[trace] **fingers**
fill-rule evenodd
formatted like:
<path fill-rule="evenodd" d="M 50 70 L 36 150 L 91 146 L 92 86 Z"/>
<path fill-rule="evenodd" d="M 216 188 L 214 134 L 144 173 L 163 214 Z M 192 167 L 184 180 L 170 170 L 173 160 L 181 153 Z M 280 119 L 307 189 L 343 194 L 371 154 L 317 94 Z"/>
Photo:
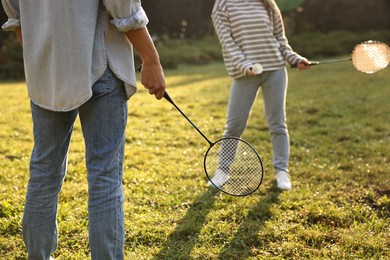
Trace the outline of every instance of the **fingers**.
<path fill-rule="evenodd" d="M 149 94 L 154 95 L 155 95 L 156 99 L 160 100 L 163 96 L 165 91 L 165 83 L 161 85 L 152 86 L 147 84 L 143 84 L 147 90 L 148 89 Z"/>
<path fill-rule="evenodd" d="M 310 67 L 310 62 L 306 60 L 304 60 L 302 61 L 297 64 L 297 68 L 300 70 L 305 70 L 310 68 L 311 66 Z"/>
<path fill-rule="evenodd" d="M 248 77 L 252 77 L 258 75 L 252 70 L 254 69 L 251 68 L 247 69 L 245 75 Z"/>
<path fill-rule="evenodd" d="M 149 89 L 149 94 L 154 95 L 155 95 L 156 99 L 160 100 L 160 98 L 161 100 L 163 96 L 165 91 L 165 87 L 160 87 L 162 88 L 153 88 Z"/>
<path fill-rule="evenodd" d="M 156 99 L 161 100 L 163 98 L 165 90 L 165 87 L 164 89 L 160 89 L 157 93 L 154 94 L 156 98 Z"/>
<path fill-rule="evenodd" d="M 166 86 L 164 73 L 162 68 L 160 64 L 154 65 L 149 65 L 145 64 L 142 66 L 141 75 L 141 82 L 151 95 L 155 95 L 156 99 L 162 99 L 163 95 L 164 95 L 165 89 Z"/>

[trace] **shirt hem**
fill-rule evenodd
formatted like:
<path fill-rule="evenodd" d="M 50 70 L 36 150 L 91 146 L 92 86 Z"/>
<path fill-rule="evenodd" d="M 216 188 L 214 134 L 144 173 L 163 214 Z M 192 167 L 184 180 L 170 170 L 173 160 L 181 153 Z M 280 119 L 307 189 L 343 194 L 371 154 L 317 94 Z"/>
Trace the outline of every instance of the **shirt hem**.
<path fill-rule="evenodd" d="M 80 102 L 75 105 L 68 108 L 58 108 L 47 105 L 41 104 L 35 100 L 31 97 L 30 98 L 31 101 L 36 105 L 44 109 L 56 112 L 68 112 L 74 110 L 78 108 L 84 104 L 89 100 L 91 99 L 93 95 L 91 90 L 91 94 L 87 98 Z"/>

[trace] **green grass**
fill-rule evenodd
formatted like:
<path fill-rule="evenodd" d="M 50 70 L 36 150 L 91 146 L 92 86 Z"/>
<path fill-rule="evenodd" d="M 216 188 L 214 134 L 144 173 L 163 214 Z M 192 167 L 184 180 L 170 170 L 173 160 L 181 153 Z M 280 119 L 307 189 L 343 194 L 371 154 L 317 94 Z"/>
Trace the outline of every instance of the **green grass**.
<path fill-rule="evenodd" d="M 320 66 L 301 72 L 290 70 L 290 79 L 287 109 L 291 143 L 291 159 L 290 168 L 294 188 L 287 192 L 280 192 L 275 186 L 271 162 L 271 150 L 268 131 L 265 124 L 262 98 L 259 94 L 243 138 L 252 143 L 262 156 L 266 170 L 263 184 L 257 192 L 247 197 L 230 197 L 207 186 L 202 164 L 208 144 L 167 101 L 157 101 L 142 88 L 129 102 L 129 121 L 127 130 L 124 186 L 126 195 L 126 259 L 388 259 L 390 255 L 390 197 L 390 74 L 388 69 L 373 75 L 365 75 L 354 70 L 350 63 L 341 64 Z M 0 87 L 2 91 L 0 111 L 0 259 L 27 259 L 21 234 L 21 221 L 28 174 L 28 164 L 32 142 L 30 110 L 24 83 L 2 83 Z M 198 67 L 184 67 L 166 72 L 169 92 L 176 103 L 212 141 L 221 137 L 224 126 L 230 81 L 221 63 Z M 83 142 L 79 123 L 77 121 L 70 150 L 68 174 L 61 193 L 58 216 L 60 235 L 59 246 L 54 256 L 58 259 L 89 259 L 87 231 L 87 189 Z"/>

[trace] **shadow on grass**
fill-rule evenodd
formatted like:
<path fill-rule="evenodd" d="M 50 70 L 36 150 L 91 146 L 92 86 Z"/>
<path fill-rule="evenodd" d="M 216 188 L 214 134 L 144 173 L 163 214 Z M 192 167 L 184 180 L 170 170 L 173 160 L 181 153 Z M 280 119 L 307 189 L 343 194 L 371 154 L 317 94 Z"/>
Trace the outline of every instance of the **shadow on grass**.
<path fill-rule="evenodd" d="M 174 232 L 170 234 L 162 250 L 156 255 L 154 259 L 190 259 L 190 255 L 193 248 L 196 244 L 198 237 L 207 216 L 212 209 L 215 202 L 216 193 L 220 192 L 211 186 L 206 192 L 199 196 L 183 218 L 179 222 Z M 274 183 L 265 193 L 266 195 L 249 211 L 247 216 L 240 226 L 229 246 L 223 249 L 217 259 L 243 259 L 252 255 L 252 249 L 262 247 L 267 245 L 262 245 L 263 242 L 259 239 L 258 234 L 267 219 L 271 217 L 270 209 L 273 204 L 278 203 L 280 191 Z"/>
<path fill-rule="evenodd" d="M 198 197 L 182 219 L 178 222 L 175 230 L 170 234 L 164 247 L 155 257 L 154 259 L 190 259 L 190 254 L 197 241 L 200 232 L 204 224 L 206 218 L 208 214 L 213 207 L 216 195 L 220 192 L 213 187 L 209 187 L 208 190 Z"/>
<path fill-rule="evenodd" d="M 276 187 L 276 183 L 272 183 L 274 184 L 266 191 L 266 195 L 249 211 L 247 216 L 240 226 L 235 235 L 234 239 L 230 242 L 228 246 L 223 249 L 217 258 L 218 259 L 245 259 L 254 255 L 252 251 L 255 248 L 262 248 L 267 246 L 261 239 L 258 234 L 261 229 L 264 225 L 266 221 L 272 216 L 270 209 L 272 205 L 278 203 L 279 199 L 279 195 L 282 191 Z"/>

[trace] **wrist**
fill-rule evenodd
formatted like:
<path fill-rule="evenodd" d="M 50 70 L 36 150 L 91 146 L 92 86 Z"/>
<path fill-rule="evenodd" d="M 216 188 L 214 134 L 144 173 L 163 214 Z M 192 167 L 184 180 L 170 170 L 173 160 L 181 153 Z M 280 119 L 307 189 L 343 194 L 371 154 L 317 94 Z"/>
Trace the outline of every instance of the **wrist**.
<path fill-rule="evenodd" d="M 144 65 L 150 65 L 148 66 L 156 65 L 160 64 L 160 58 L 156 50 L 154 53 L 148 53 L 141 56 L 140 54 L 140 56 Z"/>

